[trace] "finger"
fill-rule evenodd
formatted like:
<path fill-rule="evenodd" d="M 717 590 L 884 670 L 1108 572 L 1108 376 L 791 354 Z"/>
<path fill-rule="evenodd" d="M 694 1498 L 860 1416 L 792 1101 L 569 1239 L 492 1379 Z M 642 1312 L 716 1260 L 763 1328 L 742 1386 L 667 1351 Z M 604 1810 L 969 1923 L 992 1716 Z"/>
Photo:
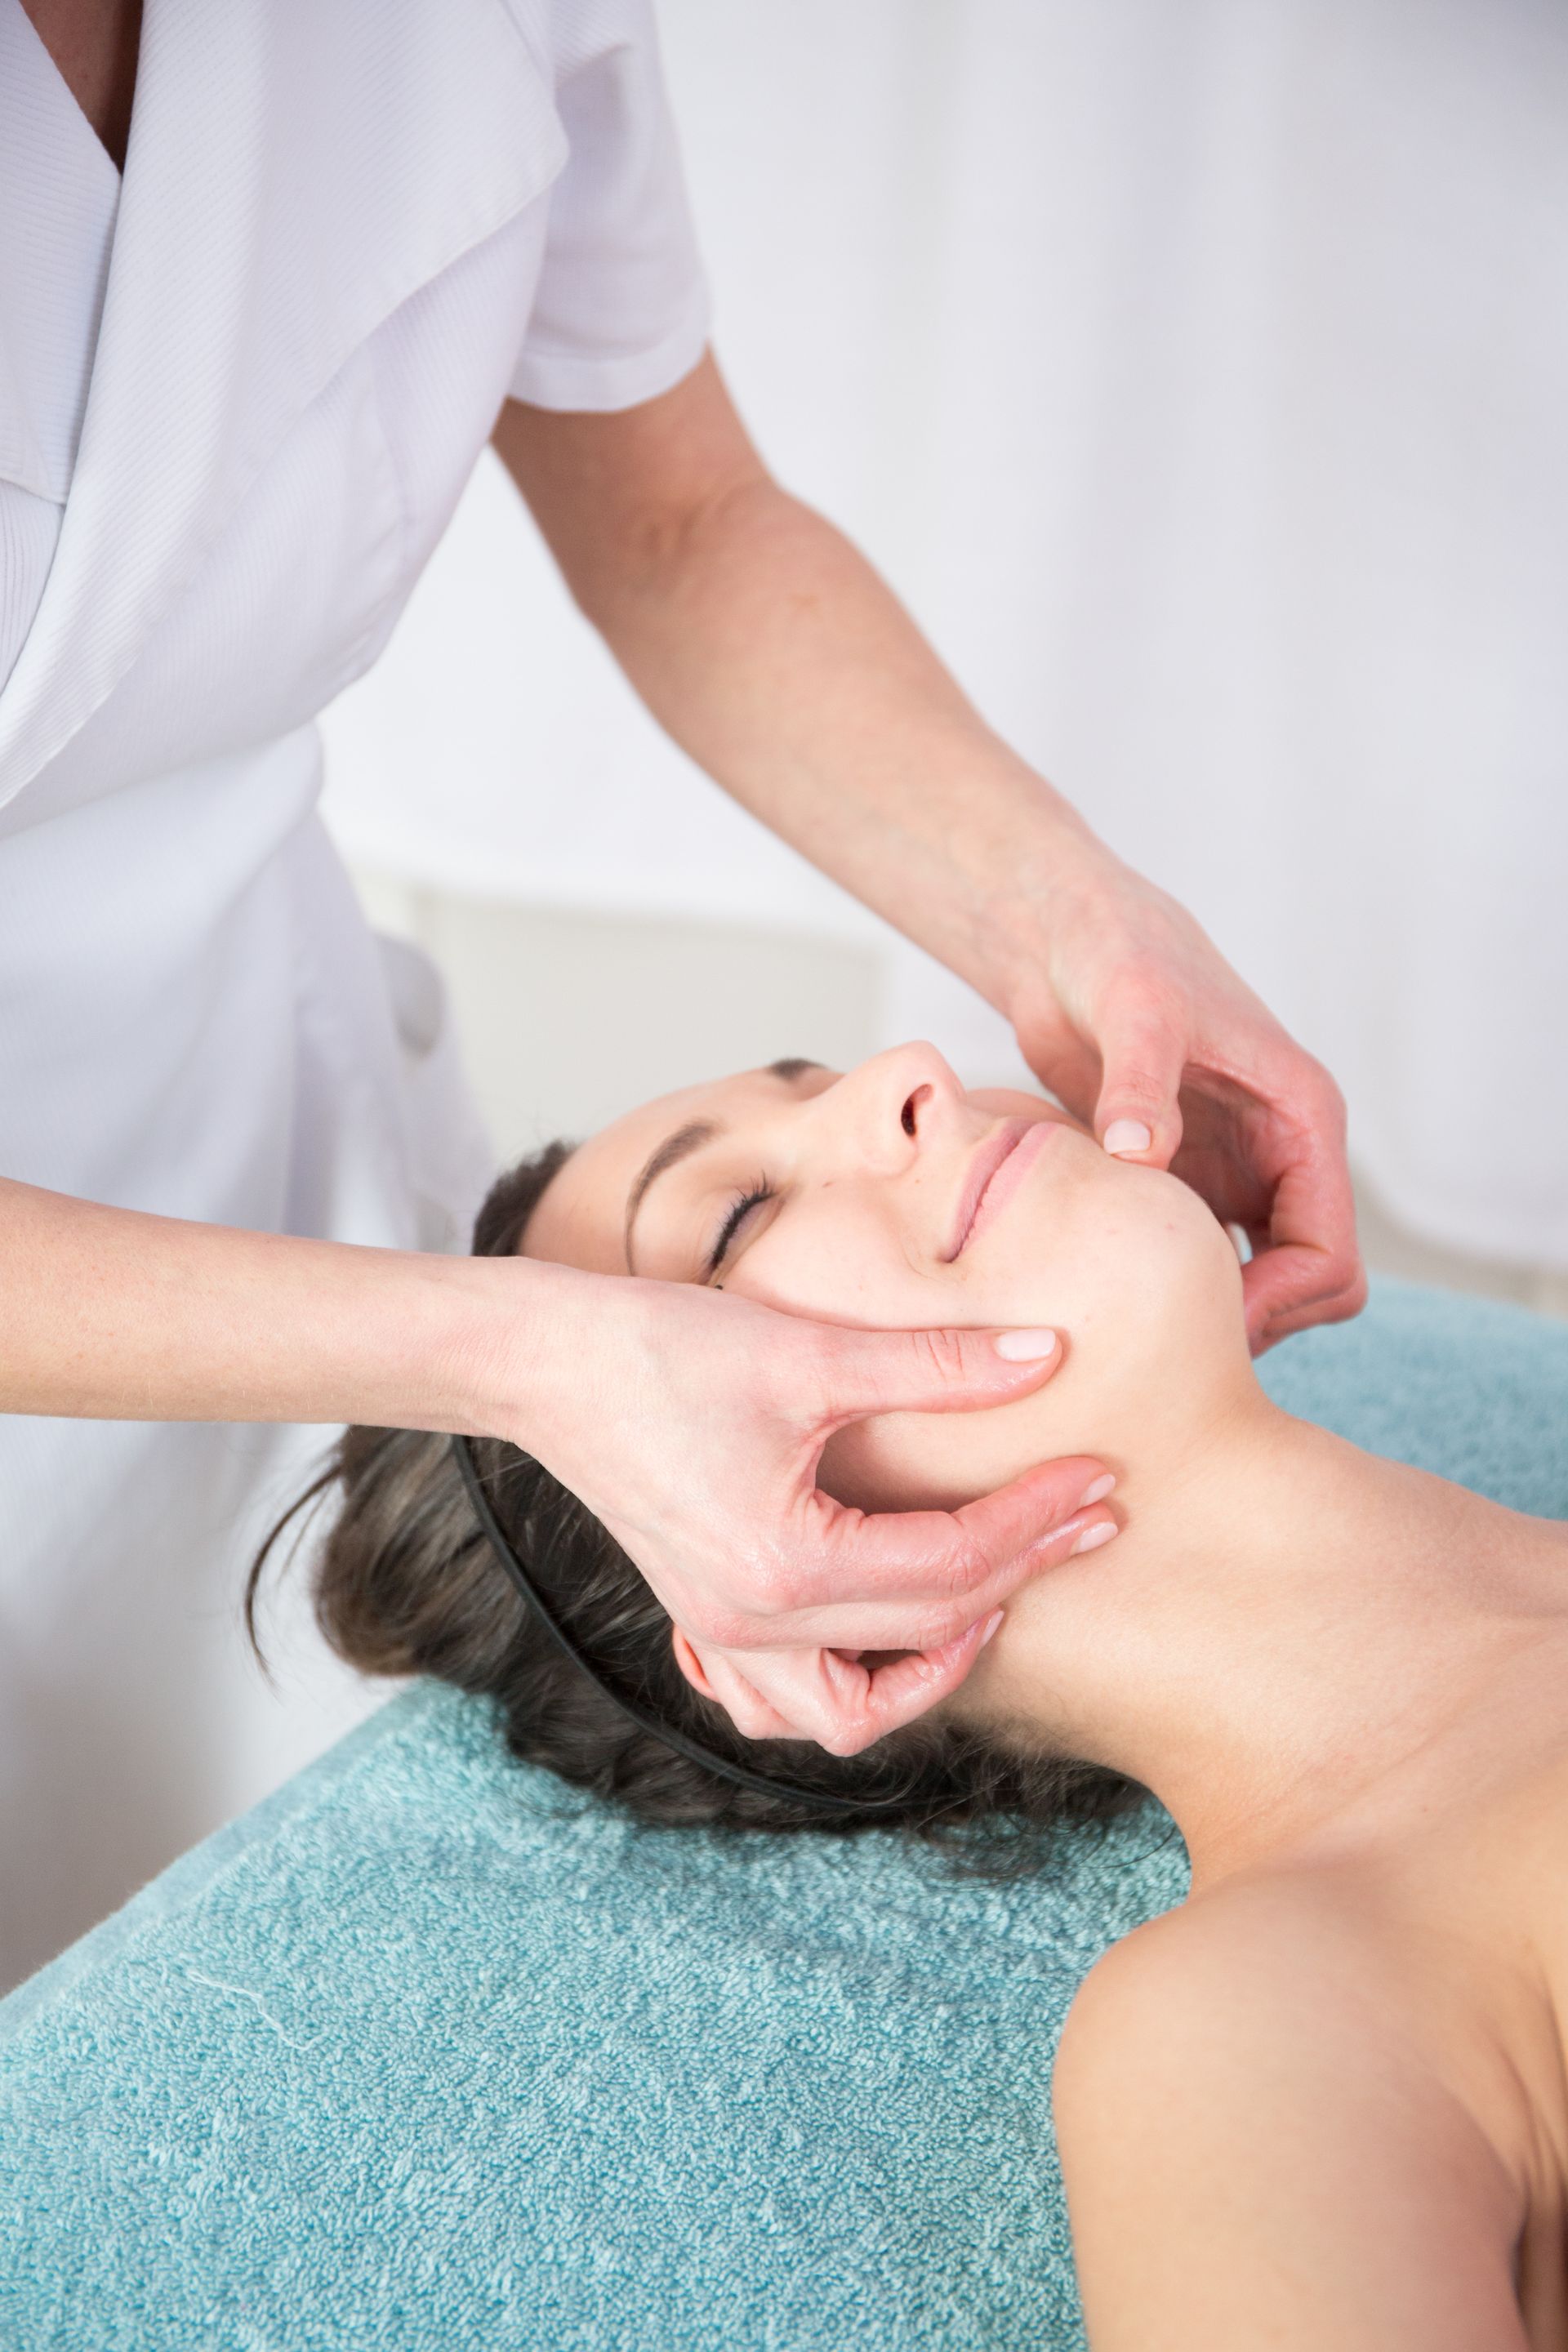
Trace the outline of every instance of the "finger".
<path fill-rule="evenodd" d="M 980 1654 L 1002 1625 L 1005 1612 L 999 1606 L 949 1643 L 894 1659 L 872 1668 L 861 1707 L 860 1723 L 868 1734 L 865 1745 L 883 1738 L 923 1716 L 952 1696 L 967 1677 Z M 842 1746 L 837 1753 L 858 1752 Z M 841 1740 L 847 1736 L 847 1725 L 838 1734 Z"/>
<path fill-rule="evenodd" d="M 788 1623 L 804 1643 L 850 1651 L 928 1650 L 944 1645 L 978 1619 L 1012 1598 L 1023 1583 L 1112 1539 L 1121 1528 L 1114 1512 L 1102 1505 L 1076 1514 L 1019 1558 L 1009 1562 L 960 1598 L 913 1604 L 903 1599 L 872 1602 L 836 1602 L 802 1613 Z M 769 1643 L 778 1640 L 777 1622 L 764 1628 Z"/>
<path fill-rule="evenodd" d="M 1103 1074 L 1092 1122 L 1095 1134 L 1109 1154 L 1166 1169 L 1179 1146 L 1184 1129 L 1177 1098 L 1188 1056 L 1189 1027 L 1186 1010 L 1178 999 L 1163 997 L 1151 983 L 1127 987 L 1111 997 L 1098 1034 Z"/>
<path fill-rule="evenodd" d="M 951 1696 L 962 1684 L 982 1649 L 1003 1621 L 998 1608 L 940 1647 L 900 1656 L 875 1667 L 829 1646 L 804 1652 L 768 1652 L 748 1660 L 744 1675 L 732 1675 L 752 1695 L 751 1718 L 765 1718 L 775 1727 L 762 1736 L 807 1738 L 838 1756 L 854 1756 Z"/>
<path fill-rule="evenodd" d="M 1047 1328 L 874 1331 L 821 1326 L 826 1377 L 821 1393 L 823 1409 L 813 1429 L 821 1441 L 849 1422 L 888 1412 L 963 1411 L 998 1405 L 1037 1391 L 1057 1372 L 1065 1353 L 1059 1335 Z"/>
<path fill-rule="evenodd" d="M 1357 1240 L 1353 1192 L 1342 1141 L 1333 1132 L 1314 1131 L 1305 1139 L 1301 1158 L 1281 1172 L 1271 1205 L 1267 1245 L 1258 1249 L 1242 1275 L 1248 1337 L 1255 1352 L 1312 1323 L 1344 1318 L 1359 1311 L 1365 1299 L 1365 1279 Z"/>
<path fill-rule="evenodd" d="M 980 1613 L 1005 1600 L 1027 1576 L 1069 1554 L 1092 1516 L 1101 1524 L 1111 1516 L 1103 1507 L 1115 1478 L 1104 1464 L 1091 1457 L 1068 1457 L 1037 1465 L 1010 1485 L 954 1512 L 932 1511 L 870 1515 L 844 1507 L 818 1489 L 804 1501 L 795 1527 L 795 1557 L 788 1569 L 774 1571 L 768 1609 L 700 1629 L 708 1640 L 731 1650 L 829 1643 L 850 1648 L 926 1648 L 952 1638 Z"/>
<path fill-rule="evenodd" d="M 743 1738 L 753 1740 L 809 1738 L 810 1734 L 798 1726 L 786 1706 L 791 1685 L 786 1678 L 781 1678 L 777 1687 L 786 1701 L 785 1707 L 775 1706 L 763 1688 L 767 1654 L 763 1652 L 742 1671 L 729 1654 L 707 1645 L 694 1644 L 706 1675 L 710 1696 L 721 1706 Z M 801 1654 L 809 1662 L 810 1654 Z"/>
<path fill-rule="evenodd" d="M 1267 1249 L 1244 1270 L 1243 1280 L 1249 1346 L 1255 1358 L 1301 1330 L 1355 1318 L 1365 1306 L 1368 1295 L 1367 1277 L 1359 1265 L 1354 1278 L 1338 1291 L 1323 1291 L 1321 1261 L 1311 1252 Z M 1268 1287 L 1261 1275 L 1253 1279 L 1253 1269 L 1277 1258 L 1283 1263 L 1270 1267 Z M 1285 1262 L 1300 1261 L 1295 1268 Z"/>

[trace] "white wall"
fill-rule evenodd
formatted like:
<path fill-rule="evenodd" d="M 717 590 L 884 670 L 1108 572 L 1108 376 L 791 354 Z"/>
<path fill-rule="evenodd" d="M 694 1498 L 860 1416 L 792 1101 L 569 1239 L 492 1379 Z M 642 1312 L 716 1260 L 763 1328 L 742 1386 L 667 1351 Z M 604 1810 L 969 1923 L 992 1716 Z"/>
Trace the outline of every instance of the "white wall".
<path fill-rule="evenodd" d="M 785 1055 L 802 1055 L 837 1068 L 851 1067 L 879 1048 L 880 993 L 879 959 L 868 946 L 754 927 L 530 907 L 417 887 L 362 872 L 360 891 L 375 927 L 415 940 L 435 958 L 448 985 L 468 1076 L 499 1154 L 513 1158 L 556 1136 L 577 1139 L 638 1102 L 689 1083 L 701 1073 L 752 1067 Z"/>

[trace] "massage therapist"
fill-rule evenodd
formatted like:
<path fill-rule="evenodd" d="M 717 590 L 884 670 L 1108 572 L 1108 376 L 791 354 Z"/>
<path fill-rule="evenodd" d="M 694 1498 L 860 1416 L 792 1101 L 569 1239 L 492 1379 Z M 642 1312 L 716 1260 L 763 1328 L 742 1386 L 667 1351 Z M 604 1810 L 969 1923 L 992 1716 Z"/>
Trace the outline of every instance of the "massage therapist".
<path fill-rule="evenodd" d="M 1058 1463 L 961 1514 L 855 1521 L 813 1490 L 819 1443 L 843 1420 L 889 1409 L 981 1406 L 1039 1384 L 1062 1351 L 1042 1333 L 860 1334 L 773 1315 L 724 1297 L 524 1262 L 475 1262 L 421 1247 L 470 1210 L 480 1185 L 460 1110 L 436 1098 L 319 816 L 318 711 L 377 657 L 485 443 L 493 438 L 580 603 L 662 725 L 742 804 L 972 983 L 1011 1019 L 1028 1062 L 1115 1153 L 1176 1167 L 1256 1239 L 1246 1287 L 1258 1347 L 1362 1300 L 1338 1094 L 1174 905 L 1123 866 L 983 721 L 856 550 L 769 478 L 708 353 L 705 296 L 646 0 L 40 0 L 0 2 L 0 1352 L 4 1773 L 9 1811 L 59 1820 L 59 1783 L 30 1793 L 28 1757 L 64 1717 L 87 1792 L 111 1780 L 138 1708 L 205 1702 L 126 1682 L 106 1723 L 95 1654 L 125 1626 L 226 1620 L 256 1454 L 227 1423 L 375 1423 L 500 1433 L 532 1451 L 616 1532 L 681 1625 L 721 1648 L 799 1732 L 847 1751 L 916 1712 L 963 1677 L 984 1615 L 1030 1569 L 1072 1549 L 1100 1464 Z M 863 1669 L 831 1651 L 930 1651 L 926 1668 Z"/>

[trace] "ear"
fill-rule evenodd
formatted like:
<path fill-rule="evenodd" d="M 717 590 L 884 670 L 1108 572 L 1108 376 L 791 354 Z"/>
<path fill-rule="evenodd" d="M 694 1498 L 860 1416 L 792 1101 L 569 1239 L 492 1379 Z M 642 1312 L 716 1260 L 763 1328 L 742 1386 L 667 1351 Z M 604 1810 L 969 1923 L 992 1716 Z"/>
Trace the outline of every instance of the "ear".
<path fill-rule="evenodd" d="M 672 1650 L 677 1664 L 689 1684 L 702 1696 L 721 1704 L 701 1660 L 688 1638 L 678 1625 L 671 1625 Z"/>

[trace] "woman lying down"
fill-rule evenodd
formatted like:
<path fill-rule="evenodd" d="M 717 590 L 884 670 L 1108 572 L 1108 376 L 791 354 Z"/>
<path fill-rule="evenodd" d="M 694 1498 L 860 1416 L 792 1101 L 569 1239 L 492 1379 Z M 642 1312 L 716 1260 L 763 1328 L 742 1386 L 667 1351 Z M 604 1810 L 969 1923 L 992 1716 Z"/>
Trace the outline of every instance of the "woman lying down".
<path fill-rule="evenodd" d="M 1465 2352 L 1568 2343 L 1568 1529 L 1515 1515 L 1443 1481 L 1367 1455 L 1275 1408 L 1253 1377 L 1233 1245 L 1198 1197 L 1173 1177 L 1111 1160 L 1066 1115 L 1031 1096 L 964 1093 L 933 1050 L 911 1045 L 843 1076 L 794 1063 L 687 1090 L 633 1113 L 573 1151 L 557 1145 L 500 1182 L 480 1216 L 475 1248 L 725 1288 L 780 1308 L 870 1326 L 1052 1324 L 1072 1352 L 1050 1387 L 989 1412 L 882 1418 L 836 1436 L 820 1474 L 832 1493 L 867 1506 L 956 1505 L 1049 1456 L 1089 1451 L 1117 1465 L 1123 1531 L 1022 1589 L 957 1693 L 927 1717 L 853 1758 L 740 1735 L 709 1693 L 705 1669 L 607 1534 L 536 1465 L 504 1444 L 474 1442 L 479 1500 L 601 1686 L 541 1629 L 483 1533 L 452 1442 L 423 1433 L 350 1431 L 334 1468 L 342 1507 L 321 1569 L 319 1613 L 339 1650 L 372 1673 L 428 1673 L 499 1700 L 515 1751 L 658 1821 L 798 1829 L 1095 1818 L 1151 1790 L 1175 1817 L 1193 1859 L 1191 1898 L 1112 1950 L 1089 1976 L 1068 2022 L 1054 2094 L 1084 2303 L 1094 2347 Z"/>

